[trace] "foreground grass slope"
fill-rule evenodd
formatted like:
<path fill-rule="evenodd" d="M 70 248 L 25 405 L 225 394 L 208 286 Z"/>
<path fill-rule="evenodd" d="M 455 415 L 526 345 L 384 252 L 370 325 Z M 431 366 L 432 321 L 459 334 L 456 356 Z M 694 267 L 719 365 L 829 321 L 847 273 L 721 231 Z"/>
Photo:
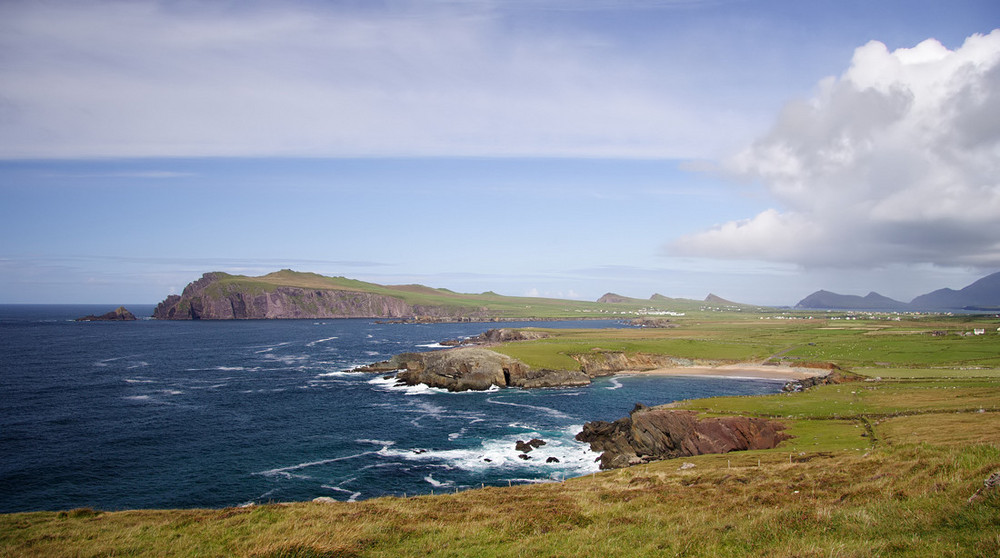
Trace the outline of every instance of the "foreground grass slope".
<path fill-rule="evenodd" d="M 984 480 L 1000 470 L 1000 336 L 958 336 L 984 318 L 939 318 L 892 322 L 854 322 L 851 329 L 830 329 L 834 320 L 799 320 L 779 324 L 757 319 L 693 316 L 671 330 L 570 331 L 545 340 L 500 348 L 539 360 L 567 358 L 577 350 L 658 351 L 690 359 L 768 359 L 798 362 L 830 356 L 830 361 L 864 376 L 861 381 L 817 387 L 799 394 L 691 400 L 674 405 L 711 415 L 740 414 L 781 418 L 795 437 L 772 450 L 701 456 L 678 461 L 665 461 L 544 485 L 477 489 L 447 495 L 379 499 L 356 503 L 293 503 L 235 509 L 104 512 L 85 510 L 0 515 L 0 554 L 14 556 L 196 555 L 201 556 L 673 556 L 1000 556 L 1000 488 L 984 489 Z M 904 351 L 915 339 L 930 340 L 935 350 Z"/>

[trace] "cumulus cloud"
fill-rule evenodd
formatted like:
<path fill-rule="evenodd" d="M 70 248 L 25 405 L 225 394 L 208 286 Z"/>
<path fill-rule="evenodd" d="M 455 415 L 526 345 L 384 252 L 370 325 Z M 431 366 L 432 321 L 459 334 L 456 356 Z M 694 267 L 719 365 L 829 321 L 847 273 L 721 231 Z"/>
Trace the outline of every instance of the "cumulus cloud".
<path fill-rule="evenodd" d="M 861 267 L 897 263 L 911 263 L 988 268 L 1000 267 L 1000 29 L 989 34 L 969 36 L 961 46 L 952 51 L 933 39 L 892 51 L 876 40 L 856 49 L 849 68 L 841 76 L 823 79 L 812 98 L 787 104 L 768 133 L 729 161 L 727 169 L 739 176 L 763 184 L 779 205 L 753 217 L 680 238 L 669 247 L 673 253 L 710 257 L 760 259 L 811 266 Z"/>
<path fill-rule="evenodd" d="M 417 2 L 402 0 L 380 3 L 272 2 L 234 3 L 86 0 L 0 3 L 0 158 L 215 156 L 413 156 L 433 155 L 662 157 L 698 154 L 714 142 L 703 130 L 734 125 L 731 117 L 692 110 L 651 78 L 648 71 L 599 36 L 580 30 L 511 26 L 504 3 Z"/>

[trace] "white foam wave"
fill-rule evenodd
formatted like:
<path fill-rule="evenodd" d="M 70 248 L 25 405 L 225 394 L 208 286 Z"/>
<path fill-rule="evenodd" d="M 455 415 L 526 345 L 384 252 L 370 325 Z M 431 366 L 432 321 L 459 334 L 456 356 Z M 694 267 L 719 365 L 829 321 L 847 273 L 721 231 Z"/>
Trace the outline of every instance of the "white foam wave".
<path fill-rule="evenodd" d="M 325 485 L 321 485 L 321 487 L 337 492 L 345 493 L 350 495 L 346 501 L 347 502 L 355 502 L 359 496 L 360 498 L 361 492 L 359 491 L 354 491 L 346 489 L 336 486 Z"/>
<path fill-rule="evenodd" d="M 356 454 L 340 457 L 302 463 L 290 466 L 272 469 L 254 473 L 255 475 L 270 476 L 274 476 L 278 475 L 285 476 L 290 476 L 291 471 L 296 471 L 307 468 L 324 465 L 336 462 L 347 460 L 378 453 L 373 451 L 369 451 Z"/>
<path fill-rule="evenodd" d="M 127 400 L 140 401 L 147 401 L 151 399 L 152 398 L 148 395 L 139 395 L 135 396 L 126 396 L 123 398 Z"/>
<path fill-rule="evenodd" d="M 419 344 L 415 346 L 419 347 L 435 349 L 442 348 L 446 348 L 448 347 L 437 342 L 433 342 L 434 343 L 423 344 Z"/>
<path fill-rule="evenodd" d="M 556 418 L 570 418 L 570 416 L 558 410 L 547 407 L 523 404 L 500 400 L 499 398 L 488 398 L 487 402 L 495 404 L 505 405 L 526 408 L 533 409 L 550 415 Z"/>
<path fill-rule="evenodd" d="M 334 340 L 338 339 L 337 335 L 332 337 L 331 337 L 320 339 L 313 341 L 310 342 L 305 345 L 308 347 L 314 347 L 316 344 L 323 343 Z"/>
<path fill-rule="evenodd" d="M 620 381 L 616 378 L 612 378 L 611 381 L 612 385 L 604 389 L 611 390 L 615 390 L 623 387 L 623 386 Z"/>
<path fill-rule="evenodd" d="M 127 369 L 133 369 L 145 367 L 149 366 L 149 363 L 145 361 L 139 361 L 127 367 Z"/>
<path fill-rule="evenodd" d="M 213 368 L 213 370 L 222 371 L 244 371 L 247 369 L 242 366 L 217 366 Z"/>
<path fill-rule="evenodd" d="M 371 444 L 386 447 L 394 446 L 397 442 L 389 440 L 365 439 L 357 439 L 356 442 L 358 443 Z"/>
<path fill-rule="evenodd" d="M 270 347 L 267 347 L 261 350 L 255 351 L 255 354 L 269 353 L 278 348 L 289 344 L 292 342 L 283 342 Z"/>
<path fill-rule="evenodd" d="M 589 449 L 589 445 L 576 441 L 573 437 L 583 426 L 577 425 L 554 432 L 540 433 L 531 431 L 530 436 L 544 438 L 546 444 L 526 454 L 531 459 L 522 459 L 515 446 L 517 439 L 524 439 L 524 434 L 483 440 L 480 447 L 455 449 L 414 451 L 409 449 L 384 448 L 377 453 L 384 457 L 449 467 L 474 472 L 520 471 L 523 476 L 528 470 L 532 473 L 545 472 L 548 479 L 556 480 L 593 473 L 599 471 L 599 465 L 595 460 L 596 454 Z M 550 461 L 551 457 L 559 461 Z"/>
<path fill-rule="evenodd" d="M 439 481 L 433 478 L 429 473 L 424 479 L 427 482 L 432 486 L 436 488 L 454 486 L 454 481 Z"/>
<path fill-rule="evenodd" d="M 327 372 L 318 374 L 317 377 L 363 377 L 368 373 L 362 372 L 354 372 L 346 370 L 341 370 L 343 371 Z"/>
<path fill-rule="evenodd" d="M 368 383 L 374 385 L 383 390 L 399 392 L 408 395 L 426 395 L 440 393 L 449 393 L 444 389 L 431 387 L 425 384 L 419 384 L 411 386 L 401 383 L 394 377 L 385 377 L 379 376 L 368 381 Z"/>
<path fill-rule="evenodd" d="M 144 384 L 155 383 L 155 381 L 150 379 L 128 379 L 123 380 L 127 383 L 134 384 Z"/>

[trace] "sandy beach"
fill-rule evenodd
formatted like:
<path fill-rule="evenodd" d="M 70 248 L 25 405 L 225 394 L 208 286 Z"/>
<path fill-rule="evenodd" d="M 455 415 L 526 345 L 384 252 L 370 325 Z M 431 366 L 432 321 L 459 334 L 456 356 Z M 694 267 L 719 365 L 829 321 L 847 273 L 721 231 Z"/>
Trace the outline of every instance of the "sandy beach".
<path fill-rule="evenodd" d="M 828 374 L 828 370 L 820 369 L 743 363 L 718 366 L 697 366 L 662 368 L 640 371 L 624 371 L 619 374 L 666 375 L 689 376 L 709 376 L 791 380 L 797 380 Z"/>

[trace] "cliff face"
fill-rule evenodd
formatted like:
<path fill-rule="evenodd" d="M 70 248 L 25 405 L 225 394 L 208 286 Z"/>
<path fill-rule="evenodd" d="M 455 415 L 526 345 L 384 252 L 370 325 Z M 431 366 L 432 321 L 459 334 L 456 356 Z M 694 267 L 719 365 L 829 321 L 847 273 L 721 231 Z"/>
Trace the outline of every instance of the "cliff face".
<path fill-rule="evenodd" d="M 473 347 L 423 353 L 409 353 L 395 356 L 391 363 L 401 369 L 396 378 L 409 385 L 424 384 L 453 391 L 486 390 L 492 386 L 533 388 L 540 387 L 563 387 L 587 385 L 591 380 L 584 372 L 561 370 L 536 370 L 515 359 L 487 349 Z"/>
<path fill-rule="evenodd" d="M 751 449 L 770 449 L 791 436 L 781 432 L 784 428 L 783 424 L 765 419 L 738 416 L 698 419 L 696 412 L 663 408 L 651 408 L 638 404 L 629 415 L 613 422 L 597 421 L 587 423 L 575 439 L 590 443 L 591 450 L 603 452 L 601 458 L 601 469 L 619 468 L 655 460 Z"/>
<path fill-rule="evenodd" d="M 346 290 L 314 289 L 285 286 L 278 286 L 271 289 L 249 289 L 244 286 L 220 282 L 226 275 L 215 273 L 207 273 L 198 280 L 189 284 L 180 295 L 171 295 L 158 305 L 152 316 L 157 319 L 266 319 L 325 318 L 406 318 L 416 316 L 449 317 L 448 309 L 441 307 L 411 306 L 401 299 L 378 294 Z"/>

